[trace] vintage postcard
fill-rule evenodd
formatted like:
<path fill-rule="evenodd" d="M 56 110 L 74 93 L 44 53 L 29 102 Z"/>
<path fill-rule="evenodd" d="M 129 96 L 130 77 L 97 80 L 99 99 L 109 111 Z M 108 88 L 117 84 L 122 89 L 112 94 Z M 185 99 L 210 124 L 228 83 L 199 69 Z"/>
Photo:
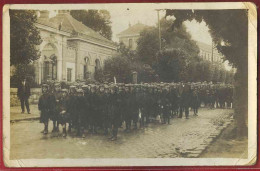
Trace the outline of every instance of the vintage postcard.
<path fill-rule="evenodd" d="M 152 3 L 68 4 L 19 4 L 5 5 L 3 9 L 3 143 L 5 167 L 35 167 L 144 166 L 218 166 L 253 165 L 257 159 L 257 19 L 256 6 L 252 3 L 234 2 L 226 3 Z"/>

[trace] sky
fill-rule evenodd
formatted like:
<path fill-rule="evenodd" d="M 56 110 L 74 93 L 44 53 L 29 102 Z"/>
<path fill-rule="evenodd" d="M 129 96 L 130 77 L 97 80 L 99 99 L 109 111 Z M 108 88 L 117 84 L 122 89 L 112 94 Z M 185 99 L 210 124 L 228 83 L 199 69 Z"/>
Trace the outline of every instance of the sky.
<path fill-rule="evenodd" d="M 139 22 L 146 25 L 151 26 L 155 26 L 158 21 L 158 17 L 157 12 L 154 8 L 131 8 L 124 7 L 120 8 L 115 9 L 117 10 L 105 9 L 110 12 L 112 24 L 111 23 L 112 29 L 112 34 L 113 32 L 112 39 L 113 41 L 117 42 L 119 41 L 116 35 L 121 32 L 125 30 L 129 27 L 129 24 L 133 25 L 138 23 Z M 208 31 L 208 27 L 206 26 L 205 22 L 199 23 L 194 20 L 190 22 L 188 21 L 183 22 L 187 26 L 187 30 L 191 35 L 194 40 L 206 43 L 207 44 L 211 45 L 212 41 L 211 37 Z M 165 11 L 163 10 L 159 12 L 160 19 L 161 18 L 165 17 Z M 50 11 L 50 17 L 56 16 L 56 12 L 52 11 Z M 167 17 L 167 19 L 169 18 L 171 17 Z"/>
<path fill-rule="evenodd" d="M 116 42 L 120 42 L 116 35 L 125 30 L 129 27 L 129 24 L 133 25 L 139 23 L 137 22 L 150 26 L 155 26 L 158 21 L 158 15 L 156 9 L 157 8 L 152 7 L 140 8 L 136 7 L 134 8 L 123 6 L 120 8 L 115 8 L 113 9 L 109 8 L 105 8 L 110 12 L 111 18 L 112 33 L 112 40 Z M 187 31 L 190 33 L 193 40 L 202 42 L 207 44 L 210 45 L 212 44 L 212 39 L 209 33 L 209 30 L 205 22 L 198 23 L 198 22 L 194 20 L 190 21 L 185 21 L 184 23 L 187 28 Z M 165 17 L 165 10 L 161 10 L 159 13 L 160 19 L 164 17 Z M 225 63 L 226 68 L 229 70 L 230 68 L 227 61 Z M 50 15 L 55 17 L 56 13 L 52 11 Z M 172 17 L 166 17 L 168 18 L 166 19 L 170 18 Z"/>
<path fill-rule="evenodd" d="M 156 10 L 154 9 L 147 9 L 137 8 L 133 9 L 129 8 L 123 8 L 115 10 L 106 9 L 110 12 L 112 24 L 111 23 L 113 35 L 112 36 L 112 40 L 116 42 L 120 42 L 116 35 L 125 30 L 129 27 L 129 24 L 133 25 L 138 23 L 139 22 L 143 24 L 151 26 L 155 26 L 158 21 L 158 15 Z M 193 40 L 202 42 L 207 44 L 210 45 L 212 44 L 212 39 L 210 35 L 209 30 L 204 21 L 200 23 L 199 23 L 195 20 L 191 20 L 193 21 L 185 21 L 184 23 L 187 28 L 187 31 L 190 33 Z M 231 68 L 228 63 L 228 60 L 223 63 L 227 70 L 231 70 Z M 165 17 L 165 11 L 160 11 L 159 15 L 161 19 L 162 18 Z M 167 17 L 167 19 L 169 18 L 171 17 Z"/>
<path fill-rule="evenodd" d="M 107 10 L 110 12 L 112 24 L 113 40 L 114 41 L 118 42 L 118 38 L 115 35 L 126 29 L 129 27 L 129 24 L 133 25 L 139 22 L 143 24 L 151 26 L 155 26 L 158 21 L 158 17 L 157 12 L 155 9 L 140 9 L 122 8 L 124 9 L 116 10 Z M 205 23 L 206 22 L 198 23 L 194 20 L 190 22 L 188 21 L 184 22 L 187 28 L 187 30 L 191 35 L 194 40 L 203 42 L 208 44 L 211 45 L 212 40 L 210 35 L 208 31 L 208 28 Z M 160 18 L 166 17 L 165 16 L 165 11 L 160 11 L 159 16 L 160 14 Z M 167 19 L 169 18 L 168 16 Z"/>

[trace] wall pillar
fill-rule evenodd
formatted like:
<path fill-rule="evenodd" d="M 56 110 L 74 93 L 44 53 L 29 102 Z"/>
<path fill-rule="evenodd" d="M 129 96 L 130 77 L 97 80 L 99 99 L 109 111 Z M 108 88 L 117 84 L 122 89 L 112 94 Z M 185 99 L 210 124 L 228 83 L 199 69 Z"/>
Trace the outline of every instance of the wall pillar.
<path fill-rule="evenodd" d="M 81 68 L 80 61 L 80 53 L 79 48 L 76 49 L 76 53 L 75 68 L 75 81 L 78 79 L 80 79 L 80 66 Z M 77 46 L 79 46 L 78 44 Z"/>
<path fill-rule="evenodd" d="M 62 81 L 62 59 L 58 59 L 57 62 L 57 79 L 58 81 Z"/>

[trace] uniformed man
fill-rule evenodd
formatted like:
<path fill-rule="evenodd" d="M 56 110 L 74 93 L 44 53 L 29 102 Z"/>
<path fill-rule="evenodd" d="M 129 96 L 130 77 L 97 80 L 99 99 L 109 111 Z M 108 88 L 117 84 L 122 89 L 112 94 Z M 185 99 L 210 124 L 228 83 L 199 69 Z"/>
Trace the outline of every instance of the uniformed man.
<path fill-rule="evenodd" d="M 84 139 L 85 135 L 85 124 L 84 120 L 85 112 L 85 102 L 84 91 L 80 88 L 79 87 L 76 91 L 76 97 L 74 105 L 75 105 L 75 109 L 76 109 L 74 114 L 75 114 L 76 120 L 77 126 L 76 124 L 77 132 L 77 136 L 82 136 Z"/>
<path fill-rule="evenodd" d="M 44 125 L 44 131 L 43 129 L 42 133 L 47 134 L 48 132 L 48 122 L 50 118 L 50 117 L 55 111 L 55 105 L 56 101 L 54 96 L 50 94 L 49 86 L 47 84 L 43 84 L 42 87 L 42 95 L 39 99 L 38 106 L 38 108 L 41 112 L 40 119 L 40 123 L 43 123 Z"/>
<path fill-rule="evenodd" d="M 88 129 L 90 125 L 90 86 L 88 85 L 84 85 L 83 84 L 82 89 L 84 92 L 84 114 L 82 116 L 82 127 L 84 127 L 84 130 L 88 130 Z M 82 136 L 84 139 L 85 135 L 85 131 L 83 131 Z"/>
<path fill-rule="evenodd" d="M 103 97 L 104 105 L 104 109 L 103 113 L 104 111 L 103 123 L 104 131 L 104 135 L 108 135 L 108 131 L 111 127 L 112 123 L 111 119 L 112 105 L 113 105 L 110 100 L 110 97 L 113 92 L 111 92 L 112 86 L 108 86 L 107 83 L 104 87 L 104 93 Z"/>
<path fill-rule="evenodd" d="M 194 115 L 197 116 L 198 116 L 199 101 L 198 92 L 198 91 L 197 87 L 192 87 L 192 93 L 191 106 L 194 112 Z"/>
<path fill-rule="evenodd" d="M 69 99 L 68 98 L 68 93 L 67 89 L 61 89 L 61 93 L 62 95 L 57 104 L 58 108 L 59 106 L 58 124 L 61 124 L 63 129 L 63 137 L 66 137 L 67 135 L 66 124 L 70 122 L 70 115 L 67 111 L 68 103 Z"/>
<path fill-rule="evenodd" d="M 126 124 L 126 128 L 125 130 L 126 132 L 130 132 L 131 128 L 132 111 L 131 96 L 130 88 L 130 84 L 126 84 L 124 88 L 124 93 L 122 97 L 124 106 L 125 109 L 123 114 L 124 120 Z"/>
<path fill-rule="evenodd" d="M 161 98 L 161 106 L 163 117 L 164 122 L 162 123 L 166 124 L 166 123 L 170 124 L 170 106 L 169 93 L 169 89 L 166 84 L 163 89 L 162 95 Z"/>
<path fill-rule="evenodd" d="M 53 86 L 54 88 L 53 92 L 55 96 L 56 101 L 55 112 L 52 114 L 50 119 L 53 121 L 53 128 L 52 132 L 58 132 L 59 130 L 59 124 L 58 119 L 61 108 L 60 109 L 59 101 L 62 97 L 62 95 L 61 86 L 59 82 L 57 82 L 53 84 L 55 86 Z"/>
<path fill-rule="evenodd" d="M 119 85 L 117 87 L 116 85 L 116 90 L 115 94 L 111 96 L 111 100 L 113 101 L 114 107 L 114 112 L 112 116 L 112 136 L 109 138 L 113 141 L 117 140 L 118 129 L 120 126 L 122 122 L 121 117 L 122 113 L 124 110 L 124 108 L 122 106 L 122 96 L 121 98 L 122 92 L 122 87 L 123 86 Z"/>
<path fill-rule="evenodd" d="M 89 113 L 90 115 L 90 122 L 89 120 L 90 126 L 90 132 L 93 134 L 98 132 L 96 130 L 97 126 L 96 116 L 95 116 L 98 110 L 97 107 L 98 109 L 97 98 L 97 86 L 93 84 L 91 84 L 90 89 L 89 99 L 90 107 Z"/>
<path fill-rule="evenodd" d="M 182 118 L 183 110 L 185 111 L 185 115 L 186 119 L 189 119 L 189 109 L 190 105 L 191 93 L 191 89 L 189 84 L 183 84 L 182 87 L 183 89 L 181 97 L 181 108 L 179 117 Z"/>

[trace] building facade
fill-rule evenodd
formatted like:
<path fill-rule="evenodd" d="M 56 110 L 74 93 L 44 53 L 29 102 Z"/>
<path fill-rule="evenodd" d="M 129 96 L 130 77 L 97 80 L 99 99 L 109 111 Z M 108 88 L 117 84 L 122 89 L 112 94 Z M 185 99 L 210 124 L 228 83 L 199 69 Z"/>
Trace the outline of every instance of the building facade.
<path fill-rule="evenodd" d="M 200 50 L 200 53 L 199 54 L 202 59 L 205 60 L 216 63 L 222 63 L 223 61 L 223 55 L 222 55 L 218 52 L 216 48 L 214 48 L 210 45 L 200 42 L 197 42 L 197 44 Z M 213 56 L 212 54 L 213 51 Z"/>
<path fill-rule="evenodd" d="M 93 78 L 95 71 L 96 71 L 103 67 L 105 60 L 113 55 L 116 51 L 116 45 L 111 41 L 105 38 L 72 17 L 67 10 L 60 10 L 56 16 L 49 18 L 49 11 L 40 11 L 38 20 L 35 26 L 40 30 L 40 34 L 43 41 L 38 47 L 41 53 L 41 56 L 34 64 L 36 71 L 36 77 L 35 79 L 36 83 L 40 84 L 49 78 L 55 80 L 73 82 L 77 80 L 83 80 L 89 78 Z"/>
<path fill-rule="evenodd" d="M 117 35 L 118 39 L 119 37 L 119 42 L 125 43 L 124 44 L 124 45 L 132 50 L 136 50 L 137 46 L 137 41 L 140 36 L 141 31 L 142 31 L 146 28 L 148 28 L 148 26 L 140 23 L 138 23 L 132 26 L 129 23 L 129 28 L 123 31 L 118 34 Z"/>

